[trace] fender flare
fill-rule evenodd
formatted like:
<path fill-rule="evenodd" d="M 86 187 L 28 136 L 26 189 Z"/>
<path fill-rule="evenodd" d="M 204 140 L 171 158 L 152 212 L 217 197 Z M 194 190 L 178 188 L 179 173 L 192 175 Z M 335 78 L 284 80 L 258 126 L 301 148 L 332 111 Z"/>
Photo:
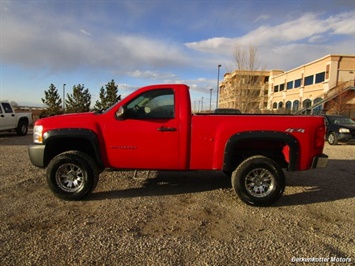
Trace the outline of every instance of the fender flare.
<path fill-rule="evenodd" d="M 243 132 L 232 135 L 227 142 L 225 146 L 225 149 L 223 163 L 223 171 L 229 171 L 234 170 L 232 166 L 233 166 L 233 152 L 238 143 L 248 140 L 252 140 L 254 139 L 266 141 L 279 141 L 283 142 L 288 146 L 290 150 L 289 155 L 289 164 L 288 171 L 294 171 L 298 169 L 299 149 L 300 151 L 298 140 L 292 135 L 284 132 L 274 131 L 249 131 L 247 132 Z"/>
<path fill-rule="evenodd" d="M 43 136 L 43 144 L 47 146 L 47 144 L 51 142 L 59 139 L 68 138 L 76 138 L 88 140 L 92 147 L 95 154 L 95 158 L 94 158 L 98 163 L 100 167 L 104 165 L 101 157 L 100 146 L 98 138 L 95 132 L 89 129 L 75 128 L 63 128 L 61 129 L 55 129 L 47 131 Z"/>

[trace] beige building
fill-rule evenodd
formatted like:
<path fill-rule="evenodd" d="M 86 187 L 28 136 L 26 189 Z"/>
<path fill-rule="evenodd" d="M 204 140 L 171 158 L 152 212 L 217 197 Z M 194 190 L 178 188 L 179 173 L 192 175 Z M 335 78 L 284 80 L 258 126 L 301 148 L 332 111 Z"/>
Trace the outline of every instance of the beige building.
<path fill-rule="evenodd" d="M 230 108 L 239 109 L 243 112 L 254 113 L 258 113 L 262 110 L 267 109 L 268 99 L 268 92 L 269 88 L 268 84 L 270 73 L 270 71 L 246 71 L 236 70 L 230 73 L 226 73 L 224 76 L 224 80 L 220 83 L 220 88 L 218 106 L 220 108 Z"/>
<path fill-rule="evenodd" d="M 259 71 L 254 71 L 248 76 L 254 76 L 253 80 L 258 80 L 247 90 L 254 90 L 259 95 L 253 94 L 249 99 L 253 98 L 254 105 L 247 111 L 252 113 L 263 112 L 267 110 L 279 113 L 340 113 L 355 119 L 355 55 L 328 55 L 324 57 L 291 70 L 285 72 L 281 70 Z M 224 80 L 220 84 L 219 108 L 236 108 L 240 109 L 242 98 L 244 87 L 240 85 L 246 83 L 240 70 L 224 74 Z"/>
<path fill-rule="evenodd" d="M 286 72 L 278 73 L 271 73 L 269 80 L 268 109 L 283 111 L 293 113 L 322 113 L 326 112 L 335 113 L 341 113 L 355 118 L 355 94 L 354 96 L 355 59 L 355 55 L 328 55 L 324 57 Z"/>

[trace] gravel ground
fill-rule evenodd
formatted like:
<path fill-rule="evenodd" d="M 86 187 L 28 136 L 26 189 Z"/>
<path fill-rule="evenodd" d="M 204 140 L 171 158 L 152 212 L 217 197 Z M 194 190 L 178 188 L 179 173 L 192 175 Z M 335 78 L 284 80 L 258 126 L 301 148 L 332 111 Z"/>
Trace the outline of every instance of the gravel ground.
<path fill-rule="evenodd" d="M 133 179 L 133 172 L 103 172 L 95 192 L 86 201 L 66 202 L 58 199 L 51 194 L 45 182 L 45 171 L 31 166 L 27 152 L 27 146 L 31 141 L 31 135 L 21 137 L 11 134 L 0 133 L 0 196 L 1 200 L 0 217 L 0 265 L 247 265 L 284 265 L 307 261 L 320 262 L 334 261 L 346 265 L 354 265 L 355 257 L 355 189 L 355 145 L 325 146 L 325 152 L 330 158 L 327 168 L 287 174 L 287 188 L 282 198 L 272 207 L 262 208 L 247 206 L 238 199 L 232 190 L 229 179 L 219 172 L 199 172 L 187 173 L 165 172 L 151 172 L 146 179 L 148 172 L 139 172 L 138 179 Z"/>

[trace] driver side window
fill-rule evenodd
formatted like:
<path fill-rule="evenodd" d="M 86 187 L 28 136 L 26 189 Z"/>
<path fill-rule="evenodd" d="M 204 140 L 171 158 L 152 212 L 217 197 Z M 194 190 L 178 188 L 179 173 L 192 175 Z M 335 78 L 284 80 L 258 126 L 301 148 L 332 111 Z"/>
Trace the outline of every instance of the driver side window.
<path fill-rule="evenodd" d="M 154 90 L 143 93 L 131 101 L 127 106 L 127 112 L 129 118 L 143 119 L 170 119 L 174 118 L 174 94 L 173 90 L 169 89 L 160 89 L 158 90 Z"/>

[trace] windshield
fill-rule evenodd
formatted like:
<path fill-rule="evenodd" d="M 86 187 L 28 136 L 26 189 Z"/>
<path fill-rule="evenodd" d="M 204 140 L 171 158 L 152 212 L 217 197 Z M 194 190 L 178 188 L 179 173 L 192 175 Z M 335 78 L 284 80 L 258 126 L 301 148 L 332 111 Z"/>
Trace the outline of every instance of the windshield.
<path fill-rule="evenodd" d="M 330 117 L 330 122 L 333 124 L 355 124 L 355 122 L 349 118 L 343 117 Z"/>

